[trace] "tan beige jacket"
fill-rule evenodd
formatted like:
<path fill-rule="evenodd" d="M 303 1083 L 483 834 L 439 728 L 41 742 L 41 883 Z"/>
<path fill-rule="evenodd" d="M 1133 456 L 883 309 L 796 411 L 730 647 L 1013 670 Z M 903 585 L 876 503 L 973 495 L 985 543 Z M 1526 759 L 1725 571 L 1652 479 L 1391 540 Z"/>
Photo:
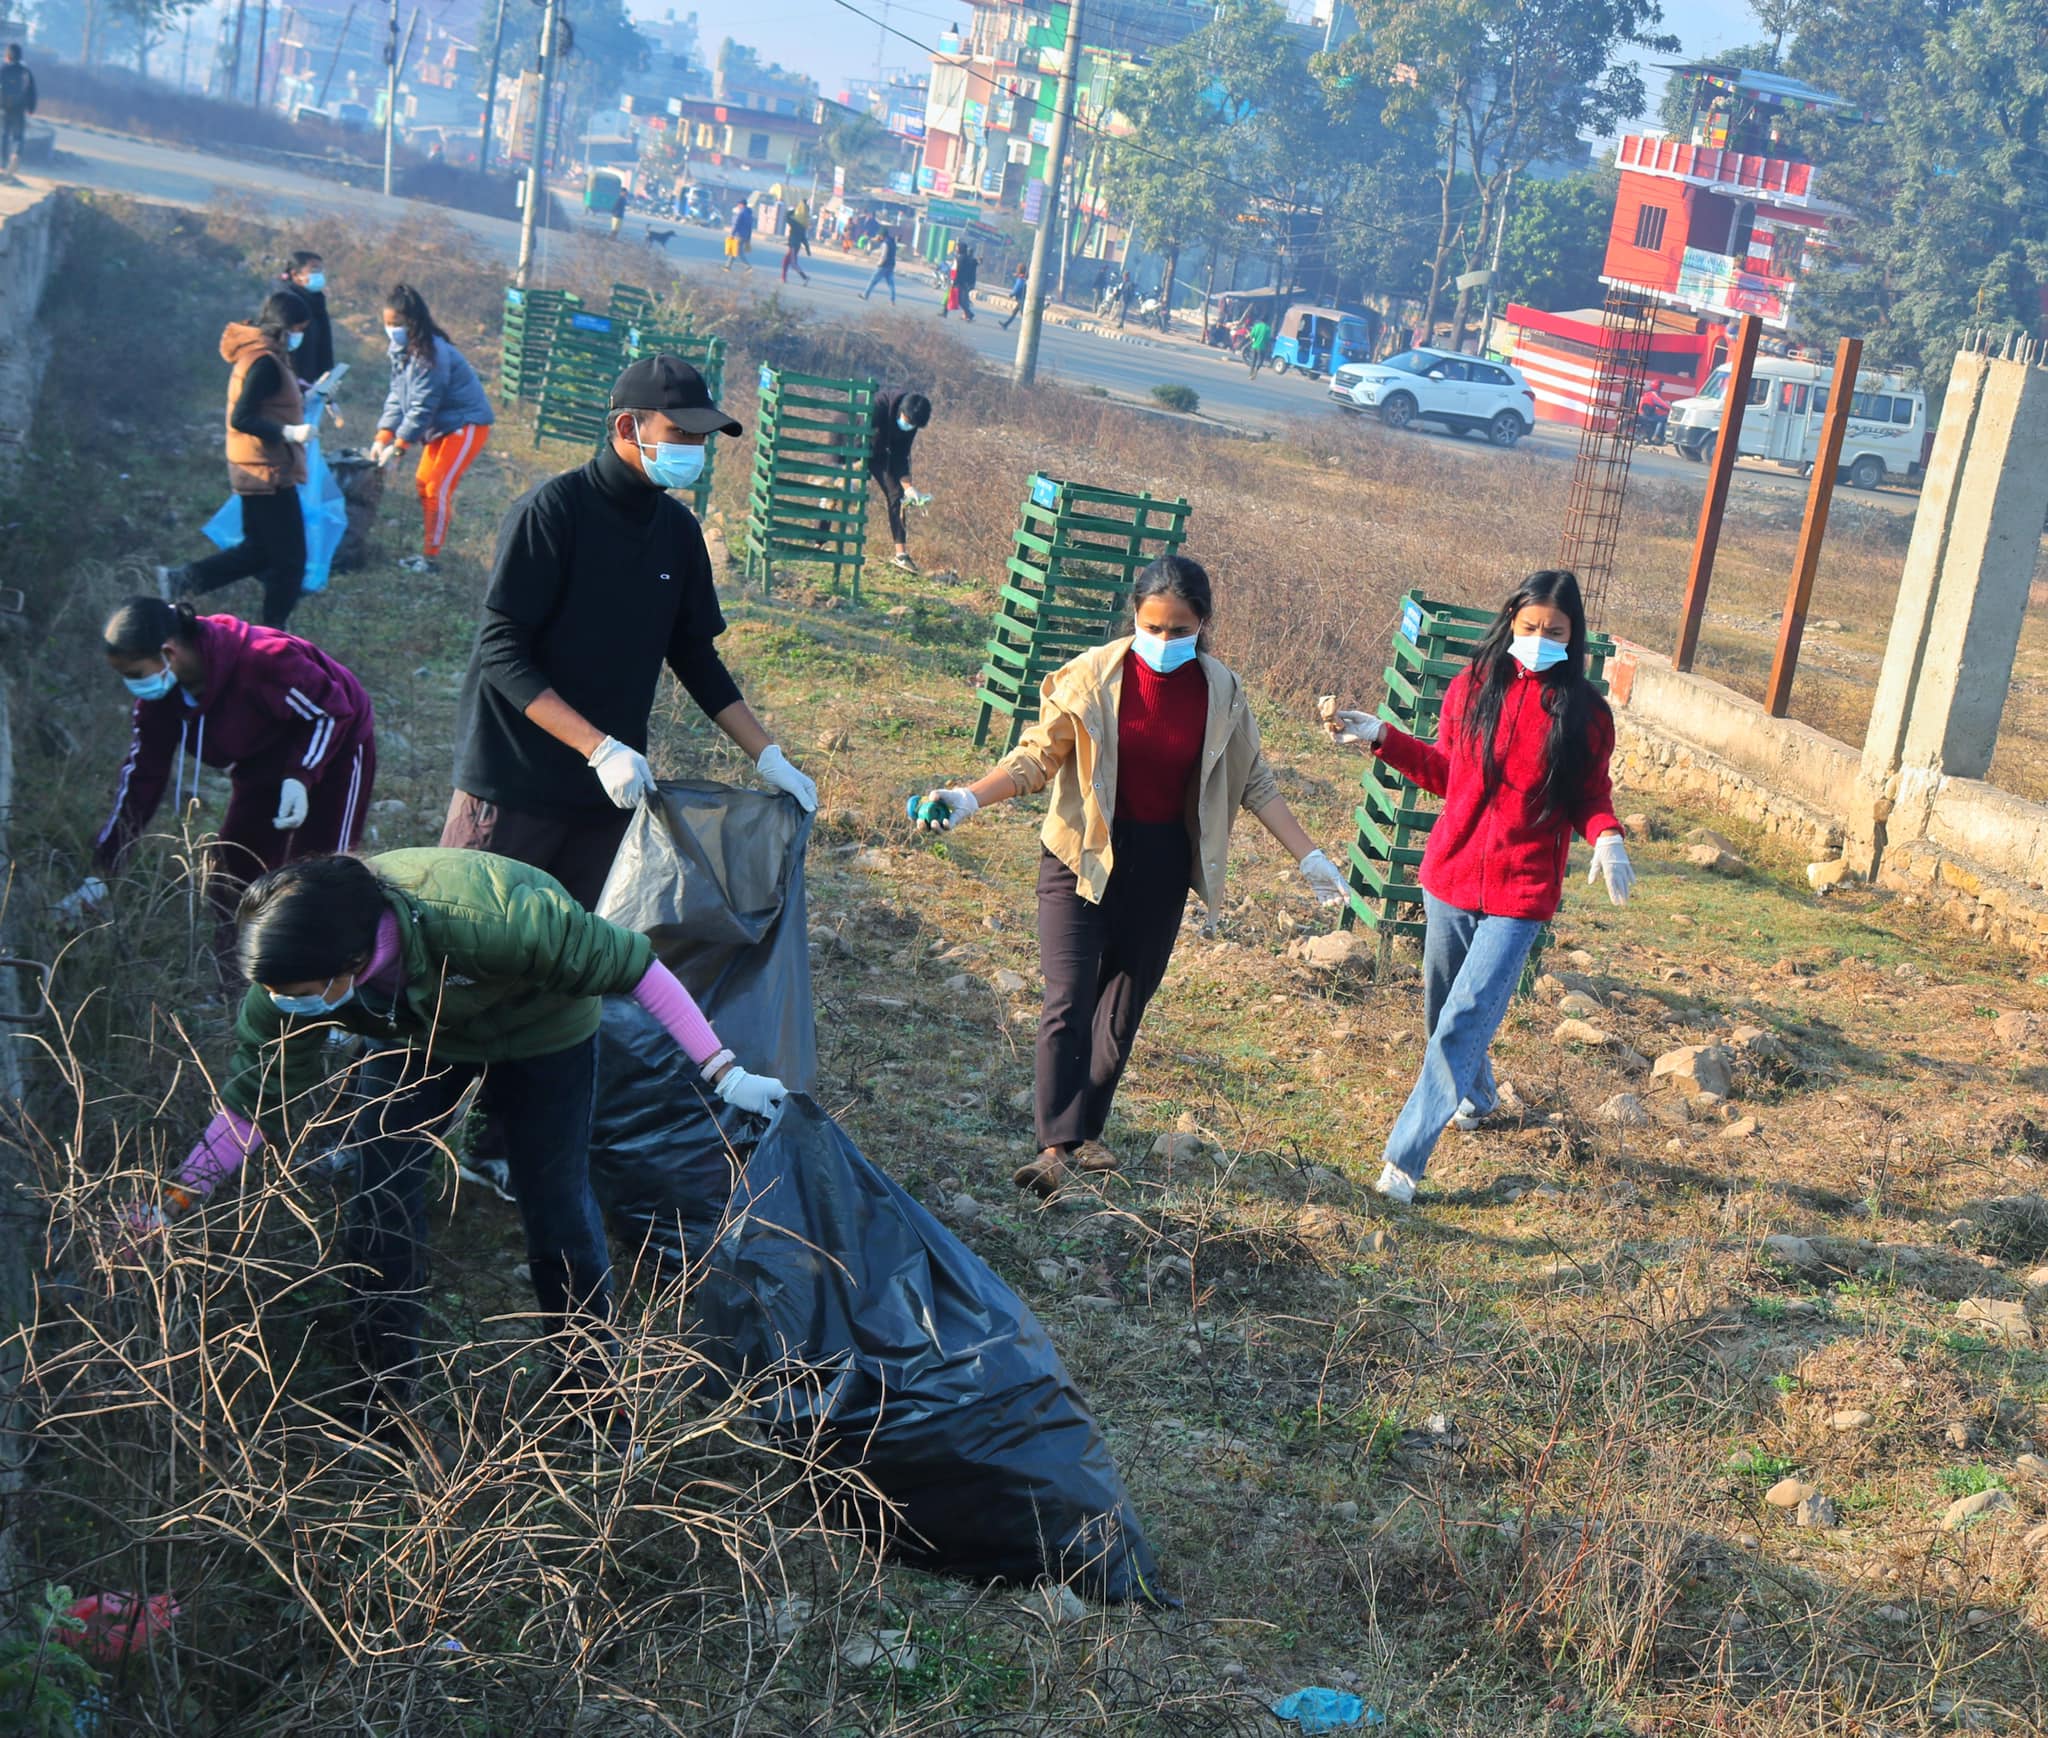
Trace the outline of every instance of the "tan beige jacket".
<path fill-rule="evenodd" d="M 1025 795 L 1052 786 L 1050 805 L 1041 835 L 1044 846 L 1074 873 L 1083 898 L 1099 904 L 1114 864 L 1110 825 L 1116 808 L 1118 714 L 1125 659 L 1133 640 L 1127 636 L 1079 655 L 1043 680 L 1040 716 L 1001 764 Z M 1204 653 L 1199 660 L 1208 682 L 1208 716 L 1191 817 L 1193 887 L 1213 914 L 1221 899 L 1231 826 L 1239 808 L 1256 811 L 1280 796 L 1278 784 L 1262 755 L 1258 730 L 1242 685 L 1229 667 Z"/>

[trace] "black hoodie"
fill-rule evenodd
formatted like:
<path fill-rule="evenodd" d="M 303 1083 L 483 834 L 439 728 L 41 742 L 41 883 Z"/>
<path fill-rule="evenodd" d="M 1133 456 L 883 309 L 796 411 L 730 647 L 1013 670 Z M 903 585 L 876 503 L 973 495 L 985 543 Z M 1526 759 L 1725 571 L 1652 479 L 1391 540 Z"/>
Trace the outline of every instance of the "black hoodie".
<path fill-rule="evenodd" d="M 334 365 L 334 350 L 330 319 L 323 291 L 312 291 L 299 284 L 287 274 L 280 274 L 273 283 L 273 292 L 289 292 L 304 301 L 312 312 L 302 344 L 291 357 L 296 377 L 309 384 L 315 382 Z"/>

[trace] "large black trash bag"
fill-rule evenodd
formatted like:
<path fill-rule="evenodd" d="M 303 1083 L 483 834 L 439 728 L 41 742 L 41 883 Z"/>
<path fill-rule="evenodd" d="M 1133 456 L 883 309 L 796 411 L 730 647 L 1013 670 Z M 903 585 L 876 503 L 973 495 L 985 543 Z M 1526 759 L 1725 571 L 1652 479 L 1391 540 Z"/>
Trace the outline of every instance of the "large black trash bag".
<path fill-rule="evenodd" d="M 711 1351 L 735 1377 L 768 1378 L 774 1398 L 764 1409 L 765 1425 L 861 1471 L 897 1512 L 887 1525 L 890 1553 L 914 1567 L 990 1580 L 1031 1581 L 1048 1574 L 1102 1600 L 1167 1604 L 1154 1559 L 1103 1437 L 1035 1315 L 990 1268 L 863 1154 L 814 1100 L 792 1095 L 754 1145 L 698 1279 L 692 1302 Z"/>
<path fill-rule="evenodd" d="M 803 865 L 812 818 L 789 796 L 682 781 L 664 783 L 631 821 L 598 905 L 600 916 L 652 937 L 658 955 L 689 989 L 722 1040 L 750 1072 L 774 1075 L 798 1091 L 814 1085 L 816 1066 Z M 697 1070 L 652 1017 L 626 997 L 604 1002 L 591 1155 L 592 1185 L 621 1243 L 660 1262 L 677 1263 L 705 1247 L 720 1221 L 735 1181 L 730 1149 L 758 1127 L 705 1090 Z"/>

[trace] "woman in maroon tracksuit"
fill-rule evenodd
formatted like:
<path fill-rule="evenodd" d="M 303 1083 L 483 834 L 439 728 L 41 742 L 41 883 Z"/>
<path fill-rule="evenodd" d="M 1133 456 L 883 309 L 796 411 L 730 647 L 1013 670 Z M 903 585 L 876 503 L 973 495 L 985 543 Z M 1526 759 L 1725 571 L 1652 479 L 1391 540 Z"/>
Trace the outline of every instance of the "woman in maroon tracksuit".
<path fill-rule="evenodd" d="M 122 767 L 115 808 L 96 841 L 95 868 L 111 874 L 154 814 L 175 771 L 177 804 L 183 807 L 186 753 L 196 761 L 191 789 L 196 796 L 200 766 L 227 770 L 231 795 L 209 863 L 213 900 L 228 911 L 243 885 L 294 856 L 347 851 L 360 841 L 376 768 L 372 703 L 354 674 L 305 639 L 225 615 L 197 617 L 188 602 L 173 606 L 153 597 L 135 597 L 111 615 L 103 635 L 109 661 L 135 698 L 131 746 Z M 94 904 L 106 891 L 95 875 L 67 903 L 79 910 Z"/>

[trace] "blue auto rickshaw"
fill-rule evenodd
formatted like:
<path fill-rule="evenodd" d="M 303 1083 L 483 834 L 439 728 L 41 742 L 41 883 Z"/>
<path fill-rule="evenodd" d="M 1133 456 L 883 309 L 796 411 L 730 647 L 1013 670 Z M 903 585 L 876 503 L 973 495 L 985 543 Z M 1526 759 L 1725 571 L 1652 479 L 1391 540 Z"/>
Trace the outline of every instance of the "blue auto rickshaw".
<path fill-rule="evenodd" d="M 1332 307 L 1298 304 L 1287 309 L 1274 340 L 1271 365 L 1278 375 L 1297 370 L 1312 377 L 1328 375 L 1352 361 L 1371 361 L 1374 347 L 1372 322 L 1365 315 Z"/>

